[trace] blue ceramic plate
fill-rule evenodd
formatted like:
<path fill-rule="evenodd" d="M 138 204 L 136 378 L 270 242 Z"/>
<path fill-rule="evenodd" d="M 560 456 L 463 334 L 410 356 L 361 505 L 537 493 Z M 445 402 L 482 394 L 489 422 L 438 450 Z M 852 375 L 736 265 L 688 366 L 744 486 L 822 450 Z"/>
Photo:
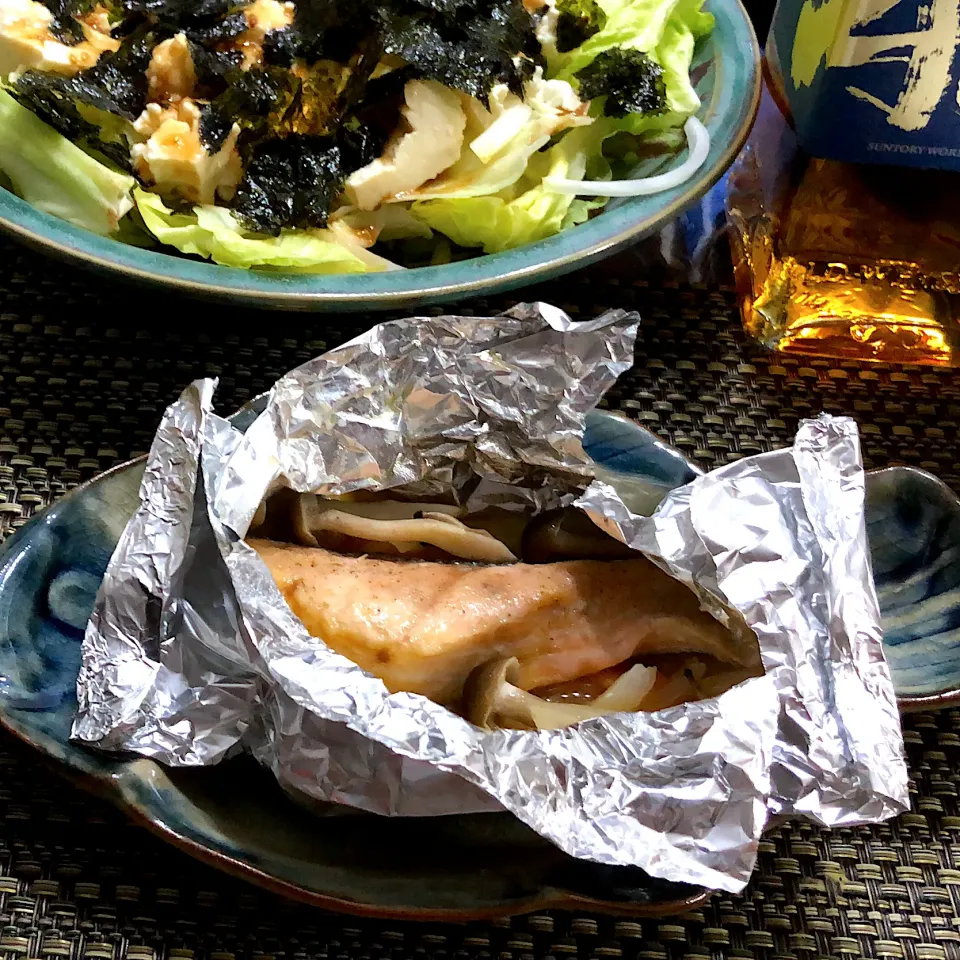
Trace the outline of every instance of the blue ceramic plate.
<path fill-rule="evenodd" d="M 678 188 L 653 196 L 611 202 L 601 215 L 555 237 L 506 252 L 440 266 L 376 274 L 333 276 L 275 274 L 224 267 L 128 246 L 81 229 L 36 210 L 0 187 L 0 227 L 39 250 L 136 280 L 168 286 L 193 295 L 219 298 L 266 307 L 308 310 L 407 308 L 514 288 L 585 266 L 666 225 L 710 188 L 732 162 L 746 138 L 757 109 L 760 82 L 758 45 L 748 16 L 738 0 L 707 0 L 707 7 L 716 17 L 715 31 L 697 50 L 692 74 L 703 103 L 700 116 L 711 134 L 712 146 L 708 159 L 695 178 Z M 665 166 L 661 160 L 654 167 L 638 170 L 639 176 L 657 172 Z"/>
<path fill-rule="evenodd" d="M 700 888 L 654 880 L 637 870 L 608 868 L 571 859 L 510 816 L 494 814 L 424 819 L 391 819 L 352 814 L 315 816 L 294 805 L 280 790 L 271 775 L 244 757 L 213 769 L 171 770 L 146 759 L 116 759 L 69 743 L 82 635 L 102 576 L 121 531 L 137 506 L 143 459 L 114 468 L 52 505 L 0 546 L 0 724 L 47 755 L 80 784 L 104 795 L 152 830 L 201 859 L 277 891 L 325 907 L 364 914 L 425 919 L 470 919 L 557 907 L 614 911 L 622 915 L 669 915 L 693 907 L 708 895 Z M 656 505 L 669 489 L 695 476 L 685 459 L 647 433 L 634 430 L 624 443 L 617 420 L 601 415 L 592 422 L 593 454 L 610 468 L 626 472 L 635 502 Z M 257 408 L 252 403 L 234 418 L 239 427 L 247 426 Z"/>
<path fill-rule="evenodd" d="M 960 702 L 960 499 L 941 481 L 931 474 L 914 468 L 898 467 L 867 473 L 867 529 L 884 630 L 884 646 L 902 711 L 933 709 Z"/>
<path fill-rule="evenodd" d="M 639 871 L 606 868 L 570 859 L 506 814 L 426 819 L 387 819 L 362 815 L 314 816 L 291 804 L 267 773 L 245 758 L 212 769 L 170 770 L 146 759 L 116 759 L 69 743 L 82 634 L 98 586 L 120 532 L 135 509 L 143 460 L 117 467 L 69 495 L 32 520 L 0 547 L 0 724 L 40 750 L 84 786 L 102 793 L 145 825 L 199 858 L 277 891 L 330 908 L 393 917 L 464 919 L 558 907 L 614 911 L 624 916 L 673 914 L 700 902 L 706 894 L 699 889 L 650 879 Z M 939 705 L 960 695 L 960 502 L 938 480 L 920 471 L 898 468 L 868 474 L 868 530 L 895 682 L 905 707 Z M 670 489 L 690 481 L 700 472 L 676 451 L 630 421 L 600 411 L 590 416 L 584 445 L 602 471 L 610 471 L 635 510 L 651 512 Z M 236 421 L 250 418 L 251 408 Z"/>

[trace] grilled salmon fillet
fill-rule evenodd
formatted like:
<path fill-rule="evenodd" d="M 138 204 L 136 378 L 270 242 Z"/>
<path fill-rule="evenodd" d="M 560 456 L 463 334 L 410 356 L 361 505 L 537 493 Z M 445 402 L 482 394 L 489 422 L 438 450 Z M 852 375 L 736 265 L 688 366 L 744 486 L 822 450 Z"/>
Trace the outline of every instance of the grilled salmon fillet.
<path fill-rule="evenodd" d="M 521 667 L 517 684 L 527 690 L 587 676 L 635 656 L 700 652 L 743 667 L 759 664 L 759 648 L 752 634 L 736 636 L 701 609 L 693 593 L 643 557 L 615 561 L 579 560 L 540 564 L 482 565 L 395 560 L 341 555 L 319 548 L 252 539 L 247 541 L 264 562 L 292 610 L 311 634 L 383 681 L 392 692 L 412 691 L 444 704 L 456 703 L 472 670 L 493 658 L 516 657 Z"/>

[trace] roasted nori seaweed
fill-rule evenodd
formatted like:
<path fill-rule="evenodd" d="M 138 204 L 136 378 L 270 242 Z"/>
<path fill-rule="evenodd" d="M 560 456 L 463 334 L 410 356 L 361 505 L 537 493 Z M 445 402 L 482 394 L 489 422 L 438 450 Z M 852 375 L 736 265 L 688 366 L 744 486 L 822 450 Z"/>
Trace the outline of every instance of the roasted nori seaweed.
<path fill-rule="evenodd" d="M 140 31 L 125 40 L 116 52 L 104 54 L 94 66 L 73 76 L 68 76 L 29 69 L 16 78 L 10 89 L 21 103 L 69 139 L 95 147 L 117 164 L 129 168 L 129 157 L 125 144 L 102 139 L 100 127 L 80 113 L 84 106 L 129 121 L 135 120 L 145 108 L 147 83 L 145 73 L 154 41 L 151 33 Z"/>
<path fill-rule="evenodd" d="M 584 99 L 592 99 L 606 95 L 605 112 L 608 116 L 624 116 L 629 113 L 638 114 L 661 114 L 666 107 L 666 91 L 662 67 L 645 53 L 635 50 L 612 49 L 601 53 L 577 74 L 580 82 L 579 94 Z"/>
<path fill-rule="evenodd" d="M 557 0 L 556 47 L 559 52 L 567 52 L 579 46 L 602 29 L 606 22 L 606 16 L 595 0 Z"/>
<path fill-rule="evenodd" d="M 262 141 L 254 147 L 234 199 L 234 209 L 246 223 L 262 233 L 277 235 L 283 227 L 304 228 L 325 226 L 331 205 L 342 190 L 344 174 L 342 150 L 336 138 L 331 136 L 306 136 L 294 135 L 281 139 Z"/>

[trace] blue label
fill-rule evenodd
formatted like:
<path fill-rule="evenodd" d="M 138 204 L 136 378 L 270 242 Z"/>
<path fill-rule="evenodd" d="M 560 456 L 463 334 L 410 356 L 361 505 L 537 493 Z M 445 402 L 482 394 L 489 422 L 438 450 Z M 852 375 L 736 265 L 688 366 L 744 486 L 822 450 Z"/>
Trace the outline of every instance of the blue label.
<path fill-rule="evenodd" d="M 801 144 L 813 155 L 855 162 L 871 162 L 960 169 L 960 0 L 780 0 L 771 29 L 784 88 Z"/>

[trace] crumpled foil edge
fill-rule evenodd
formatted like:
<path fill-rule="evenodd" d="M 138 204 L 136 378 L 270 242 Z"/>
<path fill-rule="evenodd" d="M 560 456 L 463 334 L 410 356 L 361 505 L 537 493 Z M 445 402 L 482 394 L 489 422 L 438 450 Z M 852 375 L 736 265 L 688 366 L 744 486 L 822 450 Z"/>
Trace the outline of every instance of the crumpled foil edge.
<path fill-rule="evenodd" d="M 166 413 L 151 451 L 140 507 L 115 551 L 85 638 L 74 738 L 104 749 L 130 750 L 175 766 L 216 763 L 244 747 L 271 769 L 286 789 L 380 813 L 419 815 L 505 808 L 574 857 L 641 867 L 652 875 L 736 892 L 748 881 L 767 814 L 794 812 L 837 825 L 883 819 L 907 807 L 906 781 L 895 702 L 883 657 L 863 523 L 863 475 L 853 422 L 829 418 L 803 424 L 796 449 L 742 460 L 671 492 L 652 518 L 633 515 L 609 483 L 592 482 L 577 434 L 596 394 L 627 366 L 637 322 L 621 312 L 579 325 L 547 305 L 522 305 L 503 318 L 423 318 L 386 323 L 278 380 L 266 409 L 245 434 L 212 412 L 212 381 L 195 383 Z M 483 477 L 471 494 L 542 505 L 574 500 L 602 525 L 695 589 L 705 607 L 720 618 L 741 617 L 758 633 L 767 673 L 715 698 L 665 711 L 600 718 L 560 731 L 482 731 L 422 696 L 388 693 L 383 683 L 306 634 L 256 554 L 241 539 L 263 494 L 281 478 L 294 487 L 334 491 L 391 487 L 423 494 L 474 475 Z M 394 408 L 377 406 L 385 385 L 405 402 L 416 388 L 420 446 L 399 440 Z M 557 423 L 538 389 L 562 390 Z M 560 366 L 546 346 L 559 340 L 573 355 Z M 829 533 L 836 497 L 843 505 L 843 530 Z M 513 485 L 532 476 L 521 496 Z"/>

